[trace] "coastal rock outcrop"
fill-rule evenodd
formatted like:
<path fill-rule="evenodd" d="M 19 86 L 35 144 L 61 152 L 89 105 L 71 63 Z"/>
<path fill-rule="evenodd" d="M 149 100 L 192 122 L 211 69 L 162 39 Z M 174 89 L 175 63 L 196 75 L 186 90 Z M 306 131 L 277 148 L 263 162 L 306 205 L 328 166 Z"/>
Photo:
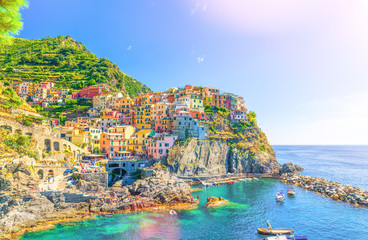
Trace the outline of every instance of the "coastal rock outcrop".
<path fill-rule="evenodd" d="M 45 197 L 40 194 L 37 190 L 38 182 L 38 178 L 26 164 L 7 164 L 6 166 L 2 166 L 0 170 L 0 180 L 1 184 L 0 199 L 0 231 L 3 233 L 10 233 L 15 232 L 22 228 L 22 223 L 26 223 L 47 216 L 52 210 L 54 205 Z"/>
<path fill-rule="evenodd" d="M 301 167 L 297 165 L 292 165 L 294 164 L 290 162 L 288 163 L 283 164 L 281 169 L 280 171 L 280 175 L 284 174 L 285 173 L 293 173 L 297 174 L 299 170 L 300 171 L 301 171 L 305 170 Z"/>
<path fill-rule="evenodd" d="M 179 175 L 223 175 L 229 173 L 263 173 L 278 174 L 281 167 L 278 163 L 275 156 L 266 151 L 247 149 L 230 148 L 227 143 L 216 141 L 204 140 L 200 140 L 192 138 L 185 143 L 175 145 L 169 152 L 166 164 L 171 171 Z"/>
<path fill-rule="evenodd" d="M 29 230 L 43 230 L 51 227 L 57 222 L 81 220 L 94 214 L 117 213 L 131 211 L 169 207 L 176 208 L 184 208 L 198 205 L 198 200 L 194 199 L 190 194 L 191 190 L 188 184 L 172 176 L 167 173 L 155 171 L 152 177 L 141 180 L 137 180 L 133 186 L 115 186 L 109 189 L 106 189 L 96 182 L 79 181 L 78 188 L 74 188 L 73 193 L 65 192 L 51 192 L 53 191 L 39 192 L 38 188 L 39 182 L 38 177 L 34 172 L 30 166 L 23 163 L 9 164 L 0 165 L 0 239 L 9 239 L 14 238 L 14 234 L 19 234 Z"/>
<path fill-rule="evenodd" d="M 129 187 L 129 191 L 134 195 L 138 195 L 141 197 L 148 197 L 159 203 L 164 204 L 188 203 L 197 204 L 198 200 L 194 199 L 191 195 L 191 189 L 189 185 L 183 181 L 174 176 L 170 176 L 170 173 L 160 172 L 155 172 L 152 177 L 142 180 L 138 180 L 133 184 Z"/>
<path fill-rule="evenodd" d="M 368 191 L 363 190 L 352 186 L 326 180 L 321 178 L 308 176 L 292 173 L 286 173 L 281 176 L 281 178 L 284 183 L 291 184 L 302 187 L 303 188 L 331 198 L 335 200 L 368 207 Z"/>
<path fill-rule="evenodd" d="M 226 205 L 229 205 L 230 203 L 229 201 L 221 197 L 217 198 L 218 197 L 210 196 L 212 197 L 208 197 L 207 200 L 206 207 L 209 208 L 218 207 Z"/>

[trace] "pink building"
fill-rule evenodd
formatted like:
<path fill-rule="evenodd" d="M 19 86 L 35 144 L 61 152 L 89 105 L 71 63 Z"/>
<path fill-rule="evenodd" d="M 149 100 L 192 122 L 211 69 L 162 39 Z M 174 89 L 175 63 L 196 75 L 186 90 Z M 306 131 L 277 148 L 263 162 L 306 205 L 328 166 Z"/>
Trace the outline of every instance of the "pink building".
<path fill-rule="evenodd" d="M 40 84 L 39 82 L 39 87 L 41 87 L 47 89 L 51 89 L 54 85 L 54 83 L 52 82 L 41 82 Z"/>
<path fill-rule="evenodd" d="M 246 121 L 247 119 L 246 115 L 246 111 L 234 111 L 230 113 L 230 115 L 231 121 L 235 122 Z"/>
<path fill-rule="evenodd" d="M 169 150 L 173 146 L 175 142 L 178 138 L 178 136 L 173 135 L 159 134 L 155 134 L 149 141 L 147 149 L 148 153 L 148 155 L 152 157 L 154 159 L 161 159 L 167 157 Z"/>
<path fill-rule="evenodd" d="M 124 123 L 125 121 L 125 114 L 122 113 L 116 110 L 104 110 L 106 111 L 102 111 L 102 116 L 117 118 L 118 120 L 118 122 Z"/>
<path fill-rule="evenodd" d="M 93 99 L 93 97 L 98 96 L 102 94 L 103 89 L 106 89 L 105 86 L 87 86 L 89 87 L 84 87 L 83 89 L 76 93 L 73 93 L 72 96 L 73 99 L 77 99 L 81 98 L 88 99 Z"/>

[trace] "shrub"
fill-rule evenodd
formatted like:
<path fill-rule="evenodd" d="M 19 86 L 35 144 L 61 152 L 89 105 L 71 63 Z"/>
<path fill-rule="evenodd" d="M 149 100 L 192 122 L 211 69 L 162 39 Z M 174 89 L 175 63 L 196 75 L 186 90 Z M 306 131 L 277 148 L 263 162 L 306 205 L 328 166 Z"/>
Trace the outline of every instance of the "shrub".
<path fill-rule="evenodd" d="M 33 123 L 29 120 L 25 120 L 24 119 L 23 124 L 27 126 L 31 126 L 32 124 Z"/>
<path fill-rule="evenodd" d="M 17 140 L 16 141 L 17 144 L 21 146 L 25 146 L 26 145 L 28 141 L 27 137 L 23 136 L 19 136 Z"/>

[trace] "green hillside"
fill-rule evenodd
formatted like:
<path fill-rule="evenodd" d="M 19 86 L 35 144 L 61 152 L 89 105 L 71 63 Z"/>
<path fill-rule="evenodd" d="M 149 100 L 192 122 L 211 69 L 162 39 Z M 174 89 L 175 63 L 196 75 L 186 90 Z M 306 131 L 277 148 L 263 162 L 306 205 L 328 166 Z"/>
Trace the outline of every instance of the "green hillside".
<path fill-rule="evenodd" d="M 115 64 L 104 58 L 98 58 L 79 42 L 68 36 L 60 36 L 53 38 L 46 38 L 35 40 L 20 39 L 16 38 L 13 44 L 0 49 L 0 79 L 9 84 L 13 81 L 30 81 L 34 82 L 51 81 L 55 83 L 57 87 L 68 88 L 72 91 L 76 91 L 86 86 L 98 84 L 108 84 L 114 91 L 118 90 L 132 97 L 147 92 L 151 91 L 148 87 L 120 71 Z"/>

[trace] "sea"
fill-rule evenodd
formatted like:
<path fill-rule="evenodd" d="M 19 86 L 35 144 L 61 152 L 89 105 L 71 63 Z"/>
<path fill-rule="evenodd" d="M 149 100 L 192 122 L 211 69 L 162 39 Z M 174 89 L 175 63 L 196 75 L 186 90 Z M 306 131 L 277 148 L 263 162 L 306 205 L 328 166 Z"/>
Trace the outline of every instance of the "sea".
<path fill-rule="evenodd" d="M 356 239 L 368 239 L 368 208 L 355 207 L 345 203 L 338 202 L 298 187 L 294 187 L 296 194 L 294 198 L 286 197 L 284 203 L 276 203 L 274 194 L 282 189 L 286 190 L 288 186 L 276 180 L 268 179 L 263 179 L 220 186 L 208 187 L 199 192 L 194 192 L 192 196 L 200 198 L 200 205 L 196 209 L 178 211 L 178 216 L 172 216 L 167 212 L 140 212 L 107 216 L 76 223 L 67 223 L 59 224 L 53 229 L 45 231 L 25 234 L 21 239 L 43 239 L 47 240 L 64 239 L 70 240 L 83 239 L 117 239 L 168 239 L 172 240 L 181 239 L 241 239 L 258 240 L 266 237 L 256 233 L 256 229 L 260 227 L 267 227 L 267 219 L 274 228 L 295 228 L 295 234 L 307 236 L 311 240 L 331 239 L 335 240 Z M 273 146 L 280 163 L 292 162 L 305 168 L 302 174 L 314 176 L 362 188 L 368 190 L 368 146 Z M 208 209 L 204 207 L 208 196 L 224 197 L 233 203 L 224 207 Z"/>

